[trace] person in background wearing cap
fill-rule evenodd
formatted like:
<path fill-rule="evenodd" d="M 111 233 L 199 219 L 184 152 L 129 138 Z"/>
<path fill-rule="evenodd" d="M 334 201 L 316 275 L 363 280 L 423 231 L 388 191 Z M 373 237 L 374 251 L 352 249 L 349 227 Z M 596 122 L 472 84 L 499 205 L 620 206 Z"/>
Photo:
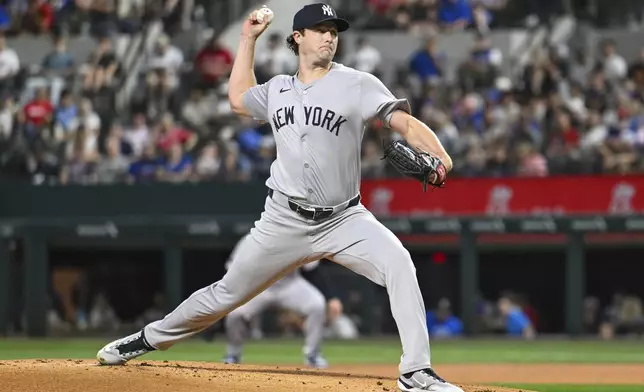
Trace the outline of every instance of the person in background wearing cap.
<path fill-rule="evenodd" d="M 293 32 L 287 39 L 287 45 L 298 58 L 299 67 L 295 75 L 277 75 L 264 84 L 257 84 L 254 61 L 257 38 L 269 27 L 272 13 L 264 7 L 251 13 L 243 24 L 239 45 L 229 81 L 228 97 L 232 111 L 239 115 L 270 123 L 277 148 L 277 156 L 271 167 L 265 207 L 259 219 L 239 243 L 230 261 L 230 267 L 222 279 L 194 293 L 167 316 L 144 327 L 141 331 L 109 343 L 97 353 L 97 358 L 104 366 L 121 364 L 154 350 L 164 350 L 202 331 L 262 293 L 296 269 L 324 258 L 343 266 L 386 288 L 402 345 L 402 351 L 397 388 L 405 392 L 464 392 L 459 388 L 443 379 L 432 369 L 425 307 L 411 256 L 397 237 L 360 203 L 361 147 L 366 124 L 376 118 L 404 138 L 410 147 L 431 154 L 441 161 L 441 171 L 432 179 L 432 183 L 443 183 L 452 167 L 452 161 L 433 131 L 412 115 L 409 101 L 395 97 L 376 76 L 334 62 L 338 41 L 338 34 L 349 29 L 349 23 L 338 16 L 330 4 L 314 3 L 302 7 L 293 17 Z M 291 296 L 290 300 L 298 304 L 299 296 Z"/>

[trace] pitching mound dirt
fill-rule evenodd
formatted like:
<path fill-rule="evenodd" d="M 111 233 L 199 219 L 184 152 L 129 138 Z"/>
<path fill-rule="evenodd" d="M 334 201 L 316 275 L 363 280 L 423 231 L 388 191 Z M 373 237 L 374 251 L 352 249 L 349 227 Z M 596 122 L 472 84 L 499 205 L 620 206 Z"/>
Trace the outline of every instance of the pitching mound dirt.
<path fill-rule="evenodd" d="M 235 365 L 229 365 L 195 362 L 167 362 L 143 361 L 115 367 L 99 366 L 94 361 L 71 360 L 30 360 L 28 361 L 0 361 L 0 390 L 16 392 L 116 392 L 206 392 L 269 391 L 274 392 L 311 391 L 334 391 L 397 392 L 395 379 L 348 373 L 317 371 L 286 367 Z M 511 389 L 481 386 L 461 385 L 466 392 L 519 392 Z"/>

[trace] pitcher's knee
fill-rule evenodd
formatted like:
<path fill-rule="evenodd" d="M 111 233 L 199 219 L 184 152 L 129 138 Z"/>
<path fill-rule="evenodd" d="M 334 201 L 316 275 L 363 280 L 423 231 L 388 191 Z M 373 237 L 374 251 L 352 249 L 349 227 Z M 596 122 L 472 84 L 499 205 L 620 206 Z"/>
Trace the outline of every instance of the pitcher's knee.
<path fill-rule="evenodd" d="M 397 252 L 396 257 L 389 263 L 389 267 L 387 269 L 387 275 L 394 278 L 398 277 L 402 279 L 406 279 L 412 276 L 416 277 L 416 268 L 412 260 L 411 256 L 407 250 L 403 248 Z"/>
<path fill-rule="evenodd" d="M 213 304 L 216 308 L 228 311 L 236 309 L 240 306 L 240 302 L 242 298 L 243 293 L 234 292 L 227 287 L 225 283 L 221 282 L 218 282 L 210 286 L 210 290 L 213 300 Z"/>

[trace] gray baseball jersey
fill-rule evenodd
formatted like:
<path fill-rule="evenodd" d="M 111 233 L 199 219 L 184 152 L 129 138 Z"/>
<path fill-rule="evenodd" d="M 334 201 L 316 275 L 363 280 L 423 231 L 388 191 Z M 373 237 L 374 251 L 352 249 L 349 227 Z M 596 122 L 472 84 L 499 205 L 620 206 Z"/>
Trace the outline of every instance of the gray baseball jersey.
<path fill-rule="evenodd" d="M 267 186 L 292 197 L 302 199 L 312 205 L 329 206 L 337 205 L 354 197 L 359 193 L 361 170 L 361 147 L 365 126 L 365 122 L 377 116 L 387 123 L 395 109 L 411 110 L 407 100 L 395 98 L 379 79 L 371 75 L 334 62 L 331 70 L 322 78 L 310 84 L 302 84 L 296 76 L 277 75 L 266 83 L 251 88 L 244 96 L 244 104 L 256 119 L 270 122 L 275 136 L 278 158 L 271 167 L 271 175 L 267 182 Z"/>
<path fill-rule="evenodd" d="M 256 118 L 271 123 L 277 146 L 277 158 L 273 164 L 267 186 L 273 190 L 266 198 L 263 212 L 247 236 L 241 240 L 226 275 L 219 281 L 194 293 L 163 319 L 147 325 L 144 331 L 149 345 L 162 350 L 201 331 L 250 301 L 264 291 L 305 264 L 325 258 L 344 266 L 386 288 L 390 298 L 391 310 L 400 335 L 403 353 L 399 369 L 402 374 L 427 368 L 431 365 L 424 304 L 411 257 L 398 238 L 375 218 L 362 204 L 347 203 L 359 193 L 361 145 L 366 121 L 378 116 L 387 126 L 395 109 L 410 110 L 407 101 L 395 98 L 379 80 L 371 75 L 335 63 L 325 76 L 310 85 L 303 85 L 296 76 L 277 76 L 265 84 L 253 87 L 243 95 L 246 109 Z M 293 210 L 292 203 L 334 207 L 333 214 L 318 221 Z M 296 307 L 299 301 L 291 301 Z"/>

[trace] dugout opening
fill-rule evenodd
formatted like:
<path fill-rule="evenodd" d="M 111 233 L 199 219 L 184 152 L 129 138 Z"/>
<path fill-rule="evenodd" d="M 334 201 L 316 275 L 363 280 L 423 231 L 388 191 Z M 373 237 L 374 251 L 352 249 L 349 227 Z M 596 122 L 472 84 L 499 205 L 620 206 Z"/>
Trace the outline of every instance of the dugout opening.
<path fill-rule="evenodd" d="M 536 251 L 532 249 L 514 250 L 482 251 L 480 255 L 480 261 L 478 281 L 480 292 L 478 307 L 478 317 L 485 302 L 495 305 L 500 295 L 507 291 L 517 294 L 530 317 L 535 324 L 538 333 L 561 333 L 565 331 L 565 252 L 560 250 Z M 479 317 L 479 329 L 481 333 L 507 334 L 502 330 L 489 330 Z"/>

